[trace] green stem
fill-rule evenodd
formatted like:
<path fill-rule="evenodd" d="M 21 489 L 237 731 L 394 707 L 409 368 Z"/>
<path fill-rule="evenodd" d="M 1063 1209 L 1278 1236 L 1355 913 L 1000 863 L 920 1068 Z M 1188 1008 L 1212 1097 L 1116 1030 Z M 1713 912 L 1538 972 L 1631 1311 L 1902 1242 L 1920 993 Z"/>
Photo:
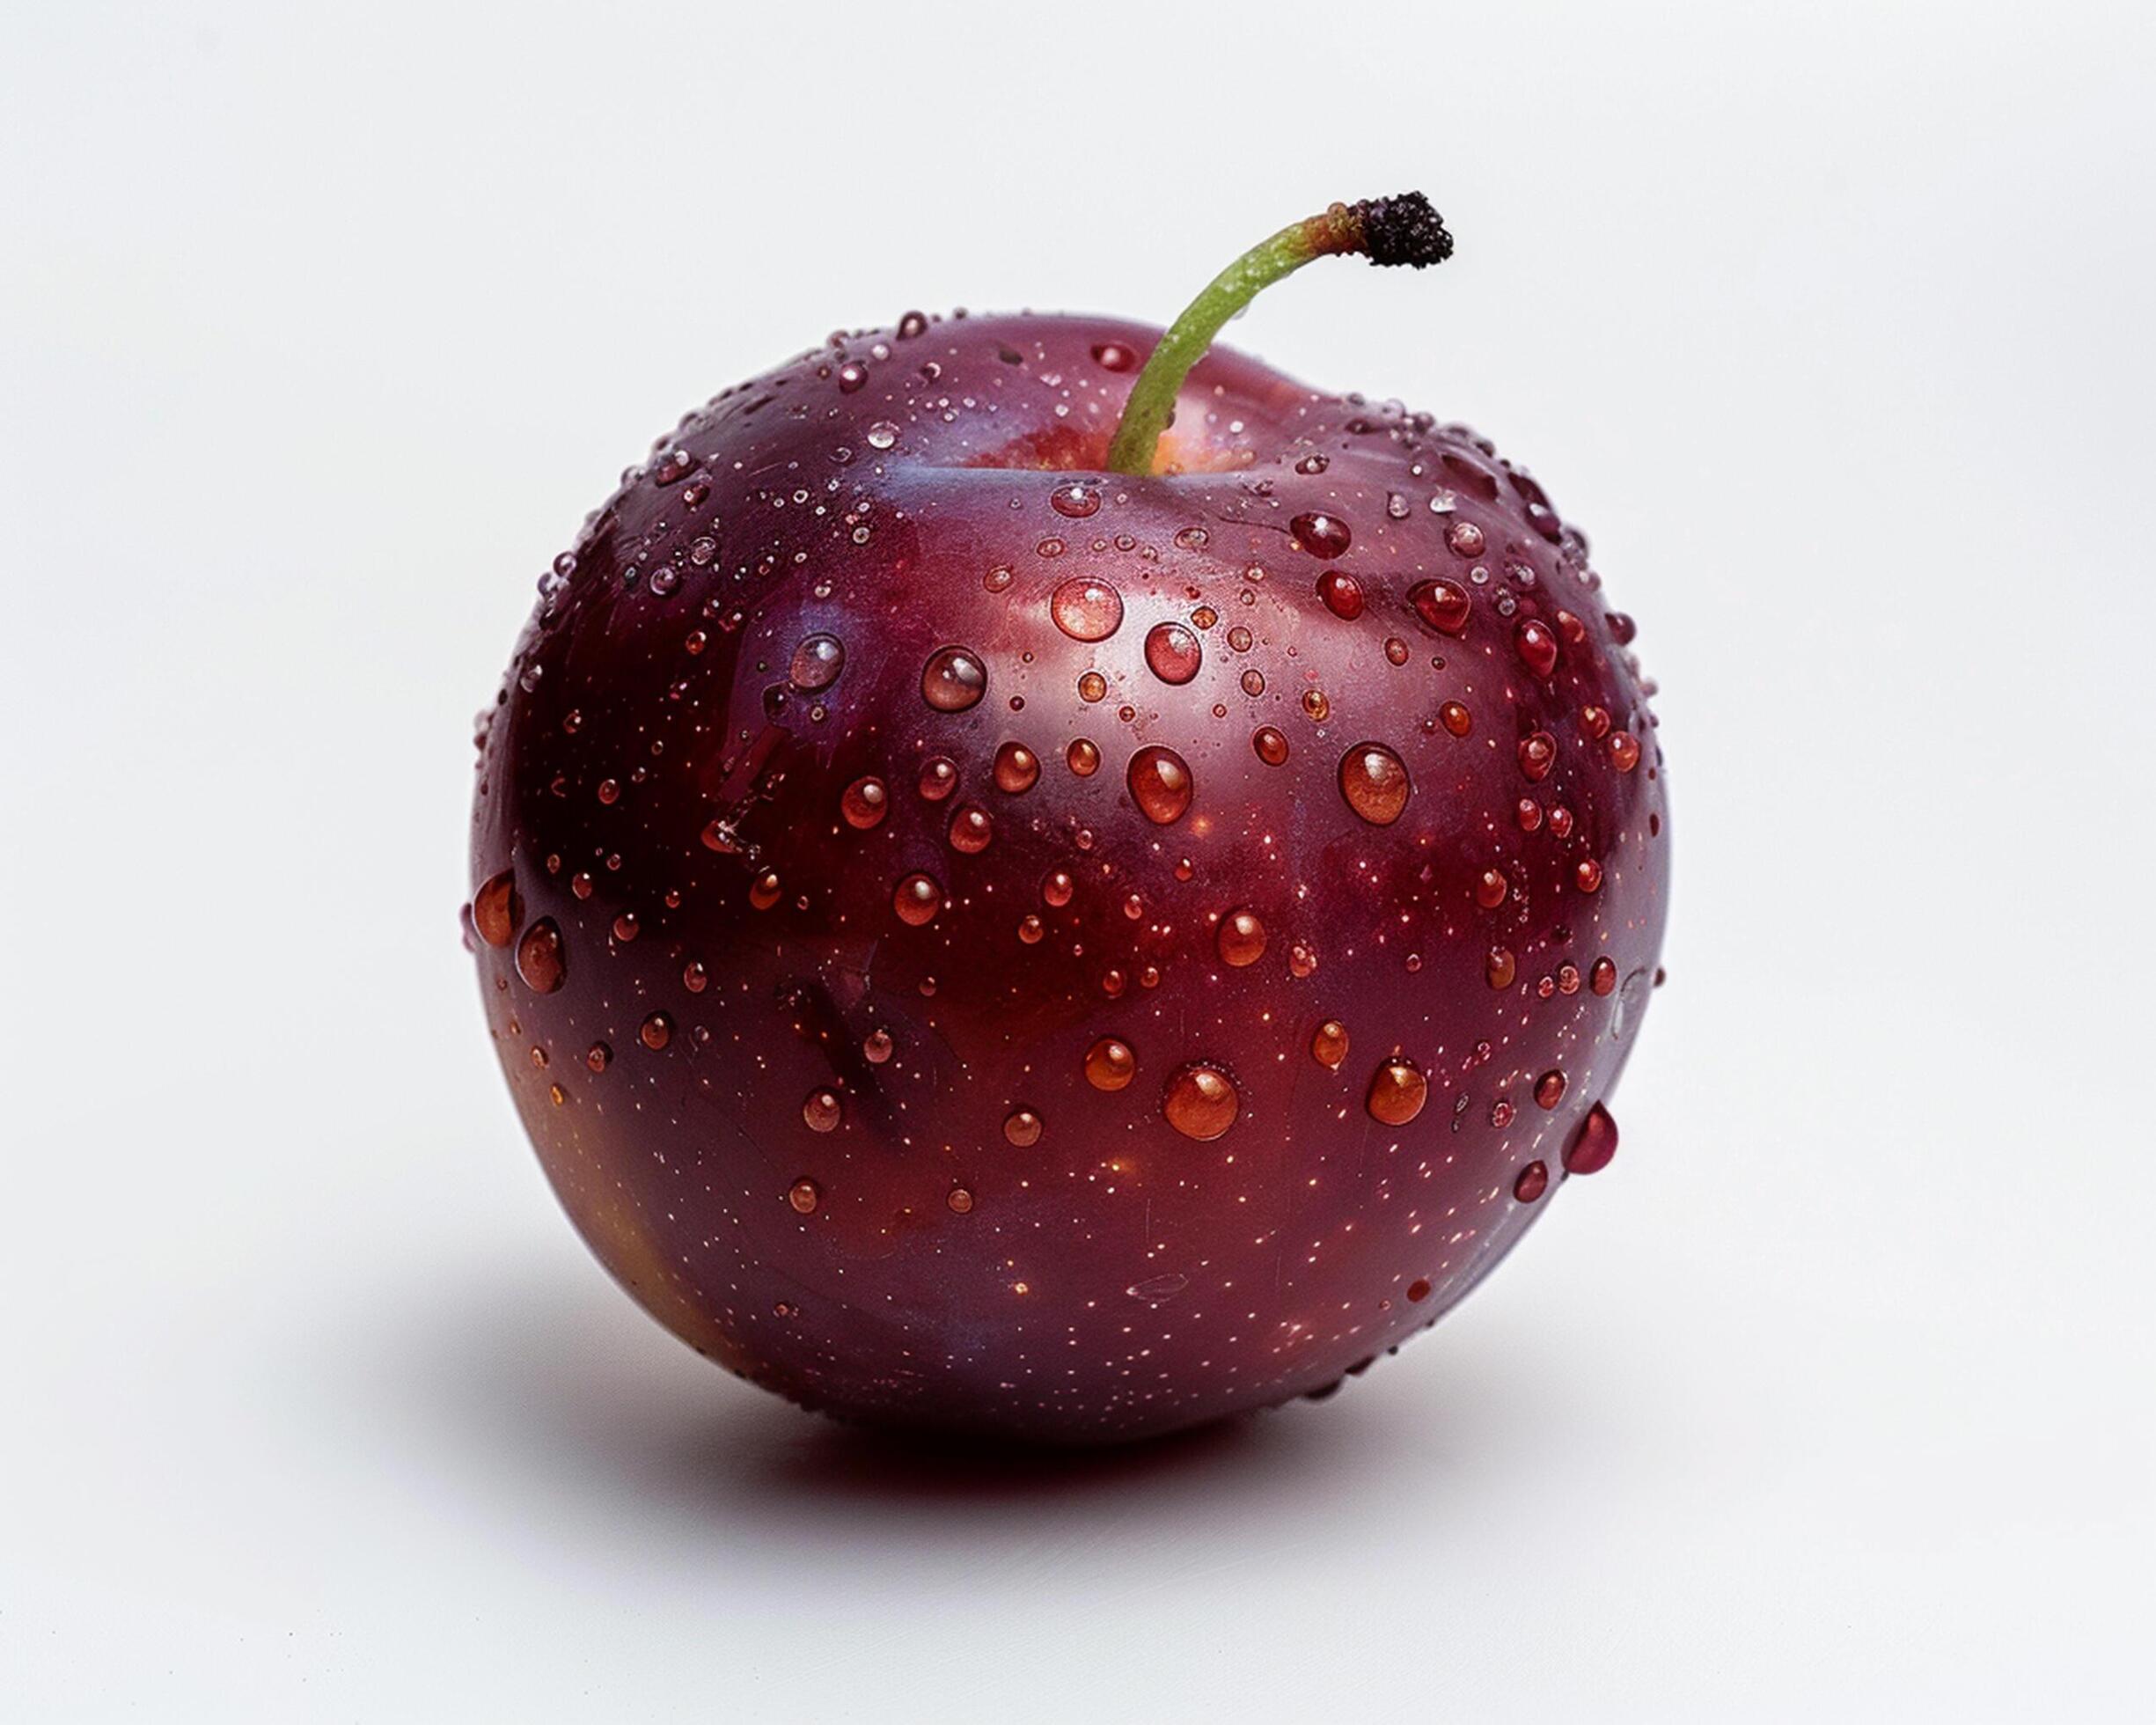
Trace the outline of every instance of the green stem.
<path fill-rule="evenodd" d="M 1190 304 L 1163 334 L 1133 385 L 1108 453 L 1109 469 L 1130 475 L 1152 473 L 1159 440 L 1170 424 L 1182 384 L 1227 322 L 1264 290 L 1319 256 L 1363 254 L 1377 264 L 1407 264 L 1419 268 L 1450 255 L 1452 239 L 1423 195 L 1412 193 L 1397 197 L 1332 205 L 1325 211 L 1283 229 L 1228 264 Z"/>

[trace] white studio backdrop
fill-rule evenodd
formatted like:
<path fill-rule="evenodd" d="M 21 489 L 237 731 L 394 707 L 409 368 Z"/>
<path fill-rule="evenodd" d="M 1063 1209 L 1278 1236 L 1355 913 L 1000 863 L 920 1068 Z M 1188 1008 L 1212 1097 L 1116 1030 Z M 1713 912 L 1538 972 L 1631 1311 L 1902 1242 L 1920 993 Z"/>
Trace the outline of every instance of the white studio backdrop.
<path fill-rule="evenodd" d="M 0 51 L 5 516 L 0 958 L 7 1248 L 0 1253 L 0 1717 L 200 1719 L 2139 1718 L 2156 1707 L 2143 1626 L 2152 1589 L 2150 929 L 2148 433 L 2152 25 L 2127 4 L 718 8 L 26 7 Z M 685 407 L 824 336 L 914 308 L 1078 307 L 1162 319 L 1249 239 L 1326 201 L 1429 189 L 1461 241 L 1436 275 L 1308 273 L 1228 333 L 1291 373 L 1470 420 L 1550 482 L 1640 632 L 1672 767 L 1677 879 L 1665 987 L 1621 1093 L 1626 1151 L 1456 1316 L 1333 1401 L 1164 1450 L 1056 1466 L 866 1448 L 712 1371 L 614 1293 L 558 1216 L 502 1092 L 458 937 L 473 709 L 489 698 L 536 578 L 624 466 Z"/>

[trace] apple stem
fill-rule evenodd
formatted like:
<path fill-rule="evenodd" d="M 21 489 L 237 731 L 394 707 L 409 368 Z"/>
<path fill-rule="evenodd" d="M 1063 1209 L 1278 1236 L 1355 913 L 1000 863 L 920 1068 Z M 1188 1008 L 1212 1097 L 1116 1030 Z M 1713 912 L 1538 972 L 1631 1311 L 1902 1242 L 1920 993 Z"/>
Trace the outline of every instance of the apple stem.
<path fill-rule="evenodd" d="M 1187 375 L 1228 321 L 1247 306 L 1258 293 L 1320 256 L 1363 255 L 1375 264 L 1422 268 L 1451 256 L 1454 240 L 1424 194 L 1411 193 L 1349 204 L 1333 203 L 1325 211 L 1287 226 L 1245 253 L 1214 277 L 1166 330 L 1133 385 L 1107 456 L 1110 470 L 1135 476 L 1153 473 L 1160 438 L 1172 421 L 1177 395 Z"/>

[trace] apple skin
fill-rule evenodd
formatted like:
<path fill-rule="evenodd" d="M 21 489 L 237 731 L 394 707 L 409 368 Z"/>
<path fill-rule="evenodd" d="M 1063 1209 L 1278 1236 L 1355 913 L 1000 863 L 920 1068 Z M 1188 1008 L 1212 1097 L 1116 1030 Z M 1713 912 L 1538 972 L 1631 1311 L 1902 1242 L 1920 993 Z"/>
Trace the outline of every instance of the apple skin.
<path fill-rule="evenodd" d="M 1570 1152 L 1584 1171 L 1615 1148 L 1610 1096 L 1657 973 L 1669 857 L 1663 772 L 1626 621 L 1608 613 L 1582 538 L 1474 434 L 1353 397 L 1324 396 L 1219 348 L 1186 380 L 1152 478 L 1103 472 L 1107 441 L 1157 328 L 1089 317 L 909 317 L 896 328 L 844 336 L 689 414 L 595 515 L 551 576 L 480 734 L 466 938 L 510 1088 L 559 1200 L 605 1267 L 661 1322 L 713 1360 L 806 1406 L 876 1423 L 1082 1443 L 1142 1437 L 1329 1389 L 1455 1305 L 1557 1198 Z M 1058 627 L 1052 596 L 1075 578 L 1117 591 L 1120 626 L 1095 641 Z M 1148 662 L 1148 634 L 1167 623 L 1197 641 L 1196 674 L 1171 683 Z M 1173 750 L 1187 771 L 1136 782 L 1167 825 L 1141 809 L 1131 763 L 1147 747 Z M 847 789 L 873 777 L 887 789 L 875 825 L 849 820 Z M 955 646 L 986 675 L 977 701 L 963 664 L 925 669 Z M 1155 643 L 1170 675 L 1188 668 L 1186 641 Z M 1252 741 L 1267 726 L 1287 744 L 1277 766 Z"/>

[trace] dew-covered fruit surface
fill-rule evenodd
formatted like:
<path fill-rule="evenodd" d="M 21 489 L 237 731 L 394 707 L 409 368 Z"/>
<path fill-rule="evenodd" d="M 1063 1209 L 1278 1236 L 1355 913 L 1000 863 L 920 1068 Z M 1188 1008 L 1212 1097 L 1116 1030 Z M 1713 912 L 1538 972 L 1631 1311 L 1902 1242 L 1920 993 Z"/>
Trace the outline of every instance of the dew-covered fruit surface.
<path fill-rule="evenodd" d="M 1661 753 L 1625 620 L 1606 601 L 1582 535 L 1484 439 L 1391 405 L 1321 394 L 1217 348 L 1190 373 L 1151 476 L 1106 470 L 1118 411 L 1160 330 L 1093 318 L 916 317 L 846 338 L 716 398 L 659 443 L 559 560 L 480 727 L 467 930 L 501 1062 L 549 1180 L 593 1252 L 657 1319 L 715 1361 L 805 1406 L 873 1421 L 1090 1442 L 1151 1435 L 1333 1387 L 1455 1304 L 1617 1139 L 1607 1106 L 1657 974 L 1669 848 Z"/>

